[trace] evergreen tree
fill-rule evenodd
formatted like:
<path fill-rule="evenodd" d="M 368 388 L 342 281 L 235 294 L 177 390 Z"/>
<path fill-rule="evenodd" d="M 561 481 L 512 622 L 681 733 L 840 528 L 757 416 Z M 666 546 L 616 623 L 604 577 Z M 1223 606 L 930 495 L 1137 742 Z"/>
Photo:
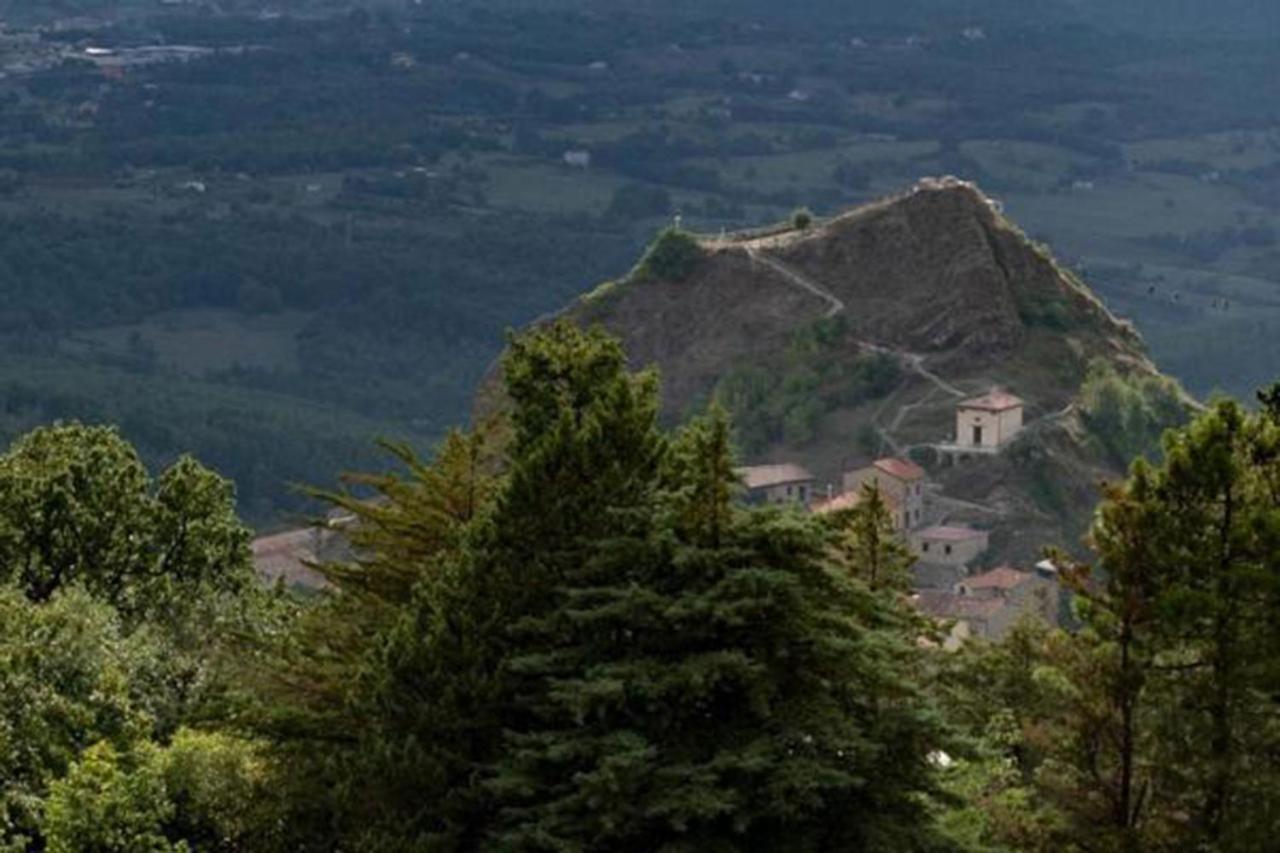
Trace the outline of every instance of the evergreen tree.
<path fill-rule="evenodd" d="M 1127 484 L 1109 488 L 1092 530 L 1091 544 L 1098 556 L 1096 570 L 1060 559 L 1064 581 L 1075 590 L 1084 630 L 1074 637 L 1053 633 L 1031 647 L 1036 688 L 990 704 L 989 711 L 1027 721 L 1013 745 L 1014 755 L 1033 757 L 1027 769 L 1040 797 L 1067 819 L 1056 845 L 1065 850 L 1183 850 L 1248 851 L 1268 848 L 1279 806 L 1275 694 L 1277 690 L 1275 614 L 1280 595 L 1273 557 L 1280 547 L 1280 429 L 1272 414 L 1248 415 L 1235 403 L 1221 402 L 1165 438 L 1162 464 L 1136 463 Z"/>
<path fill-rule="evenodd" d="M 836 546 L 837 560 L 852 574 L 862 580 L 873 589 L 887 589 L 905 593 L 912 587 L 910 568 L 916 561 L 895 527 L 891 513 L 877 484 L 863 484 L 859 500 L 853 507 L 832 514 L 832 523 L 836 530 Z"/>
<path fill-rule="evenodd" d="M 914 685 L 913 624 L 898 607 L 830 564 L 828 532 L 820 523 L 787 513 L 735 510 L 728 424 L 718 412 L 684 430 L 665 453 L 656 422 L 656 388 L 626 376 L 617 360 L 614 375 L 598 386 L 603 412 L 586 402 L 582 417 L 544 417 L 552 401 L 577 399 L 555 381 L 528 388 L 536 422 L 550 426 L 539 437 L 528 431 L 513 461 L 511 489 L 495 518 L 497 542 L 509 542 L 502 529 L 537 531 L 519 569 L 556 560 L 552 583 L 516 625 L 506 669 L 514 677 L 508 751 L 498 760 L 489 786 L 499 805 L 499 824 L 488 845 L 500 850 L 907 850 L 925 843 L 922 796 L 931 787 L 926 755 L 941 737 Z M 568 473 L 577 459 L 608 460 L 602 471 L 614 485 Z M 581 507 L 586 500 L 594 509 L 590 520 L 558 513 L 559 506 Z M 577 334 L 563 327 L 548 334 L 558 352 L 573 352 L 558 337 Z M 567 366 L 544 371 L 548 377 L 574 374 Z M 516 502 L 523 492 L 555 498 Z"/>
<path fill-rule="evenodd" d="M 1137 460 L 1127 485 L 1108 487 L 1091 531 L 1090 544 L 1100 558 L 1097 569 L 1056 556 L 1065 583 L 1075 594 L 1084 629 L 1074 644 L 1059 647 L 1054 661 L 1080 689 L 1066 692 L 1055 714 L 1059 721 L 1056 761 L 1043 776 L 1062 810 L 1076 818 L 1080 832 L 1094 832 L 1117 850 L 1139 850 L 1169 827 L 1159 826 L 1165 815 L 1152 806 L 1153 786 L 1151 712 L 1147 688 L 1161 645 L 1158 629 L 1158 598 L 1166 582 L 1165 567 L 1157 555 L 1164 520 L 1154 503 L 1153 472 L 1142 459 Z"/>
<path fill-rule="evenodd" d="M 1274 560 L 1280 540 L 1280 508 L 1274 488 L 1280 457 L 1280 426 L 1264 415 L 1249 415 L 1233 402 L 1220 402 L 1185 429 L 1170 434 L 1165 441 L 1166 462 L 1156 473 L 1151 503 L 1160 520 L 1158 535 L 1150 538 L 1155 560 L 1163 567 L 1159 628 L 1164 648 L 1157 666 L 1162 707 L 1155 723 L 1159 748 L 1156 759 L 1164 774 L 1164 789 L 1178 815 L 1188 816 L 1180 843 L 1191 841 L 1208 849 L 1249 850 L 1267 846 L 1280 803 L 1276 762 L 1275 697 L 1280 687 L 1275 678 L 1273 628 L 1278 581 Z"/>
<path fill-rule="evenodd" d="M 337 840 L 356 849 L 388 850 L 449 849 L 456 828 L 470 808 L 469 777 L 474 757 L 485 753 L 477 741 L 497 739 L 496 723 L 479 703 L 491 678 L 488 659 L 469 668 L 467 651 L 483 641 L 470 620 L 476 612 L 465 603 L 468 587 L 458 577 L 477 521 L 489 512 L 498 485 L 493 430 L 484 425 L 471 433 L 449 432 L 429 463 L 403 445 L 385 445 L 402 467 L 401 472 L 349 475 L 348 486 L 374 491 L 372 499 L 350 490 L 315 493 L 350 516 L 341 527 L 353 550 L 349 560 L 317 566 L 330 583 L 317 601 L 303 609 L 284 642 L 256 647 L 241 677 L 265 699 L 252 719 L 281 744 L 275 758 L 292 768 L 290 834 L 296 842 L 325 849 Z"/>

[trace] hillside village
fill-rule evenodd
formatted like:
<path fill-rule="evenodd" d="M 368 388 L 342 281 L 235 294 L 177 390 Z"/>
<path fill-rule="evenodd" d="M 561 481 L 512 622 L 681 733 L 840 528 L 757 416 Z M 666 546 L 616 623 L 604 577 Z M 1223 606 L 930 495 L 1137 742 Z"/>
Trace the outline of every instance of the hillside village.
<path fill-rule="evenodd" d="M 609 282 L 561 312 L 580 326 L 601 325 L 621 339 L 633 364 L 658 368 L 665 411 L 674 419 L 706 399 L 739 364 L 752 364 L 766 376 L 783 377 L 795 367 L 760 354 L 784 352 L 794 339 L 827 322 L 833 332 L 813 360 L 826 364 L 892 363 L 894 379 L 876 395 L 830 400 L 810 439 L 799 444 L 776 440 L 745 452 L 747 458 L 771 461 L 739 469 L 747 502 L 795 505 L 818 514 L 855 506 L 865 486 L 877 487 L 892 509 L 894 526 L 915 556 L 913 600 L 920 611 L 945 625 L 952 647 L 971 636 L 997 640 L 1025 615 L 1057 623 L 1060 609 L 1055 567 L 1041 558 L 1046 544 L 1072 549 L 1088 525 L 1099 483 L 1120 473 L 1089 433 L 1080 395 L 1092 364 L 1158 378 L 1135 333 L 999 213 L 999 205 L 969 182 L 948 178 L 922 179 L 908 191 L 812 225 L 695 239 L 700 262 L 687 274 Z M 315 582 L 306 565 L 330 559 L 342 525 L 331 523 L 322 532 L 284 534 L 254 543 L 262 574 L 305 586 Z M 477 394 L 478 418 L 504 406 L 493 372 Z M 811 405 L 824 396 L 819 386 L 804 397 Z M 1034 389 L 1034 399 L 1024 400 L 1011 389 Z"/>
<path fill-rule="evenodd" d="M 750 504 L 792 504 L 822 515 L 852 508 L 865 499 L 870 490 L 877 490 L 888 508 L 895 528 L 917 560 L 912 568 L 913 602 L 919 611 L 950 630 L 945 644 L 953 648 L 971 636 L 997 641 L 1024 617 L 1039 617 L 1054 625 L 1058 623 L 1059 597 L 1056 568 L 1050 560 L 1041 560 L 1031 567 L 987 566 L 984 560 L 989 544 L 989 531 L 950 521 L 952 513 L 936 501 L 941 486 L 931 483 L 926 469 L 910 459 L 890 455 L 847 467 L 838 483 L 821 483 L 805 466 L 793 463 L 745 466 L 738 471 Z M 923 448 L 932 465 L 979 465 L 1002 450 L 1023 431 L 1024 401 L 999 388 L 984 395 L 961 400 L 955 406 L 955 436 Z"/>

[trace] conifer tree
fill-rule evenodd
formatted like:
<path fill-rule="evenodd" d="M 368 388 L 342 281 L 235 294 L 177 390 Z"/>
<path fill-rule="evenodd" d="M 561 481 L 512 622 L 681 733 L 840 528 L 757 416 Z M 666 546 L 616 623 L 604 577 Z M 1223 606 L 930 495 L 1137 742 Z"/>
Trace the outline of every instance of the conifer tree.
<path fill-rule="evenodd" d="M 859 500 L 853 507 L 832 514 L 832 522 L 836 532 L 836 550 L 838 559 L 852 575 L 861 579 L 874 590 L 887 589 L 905 593 L 911 589 L 910 569 L 916 560 L 896 529 L 886 501 L 877 484 L 866 483 L 862 487 Z"/>
<path fill-rule="evenodd" d="M 1275 661 L 1280 575 L 1274 568 L 1280 548 L 1280 429 L 1273 412 L 1249 415 L 1234 403 L 1221 401 L 1184 428 L 1166 434 L 1161 464 L 1136 463 L 1126 485 L 1109 487 L 1092 529 L 1091 544 L 1098 556 L 1096 571 L 1058 557 L 1065 582 L 1075 590 L 1084 630 L 1074 637 L 1051 633 L 1035 650 L 1038 690 L 1033 708 L 1008 707 L 1016 716 L 1033 721 L 1035 729 L 1025 731 L 1020 746 L 1039 749 L 1032 776 L 1041 795 L 1070 819 L 1058 844 L 1062 850 L 1267 850 L 1280 806 L 1275 696 L 1280 694 Z"/>
<path fill-rule="evenodd" d="M 403 469 L 393 473 L 349 475 L 348 485 L 374 491 L 373 498 L 347 490 L 315 493 L 347 514 L 340 528 L 352 547 L 349 559 L 317 566 L 329 583 L 318 600 L 302 610 L 282 644 L 247 649 L 242 681 L 267 701 L 257 704 L 251 720 L 280 743 L 277 759 L 290 766 L 291 838 L 323 848 L 337 840 L 355 849 L 410 850 L 433 844 L 447 848 L 465 804 L 472 749 L 465 732 L 491 724 L 466 704 L 480 689 L 467 685 L 468 674 L 450 641 L 460 635 L 471 641 L 463 610 L 456 607 L 457 567 L 463 561 L 474 524 L 489 511 L 498 485 L 492 429 L 484 424 L 473 432 L 450 431 L 428 462 L 403 445 L 385 445 Z"/>
<path fill-rule="evenodd" d="M 497 800 L 499 823 L 488 844 L 497 850 L 910 850 L 928 834 L 920 800 L 931 784 L 926 755 L 940 736 L 913 682 L 914 636 L 895 606 L 829 563 L 827 531 L 819 522 L 772 510 L 750 512 L 732 507 L 733 478 L 728 425 L 720 412 L 685 428 L 666 451 L 656 425 L 656 390 L 650 383 L 594 370 L 604 411 L 557 380 L 528 386 L 533 417 L 516 415 L 517 424 L 542 423 L 542 435 L 527 430 L 513 460 L 512 484 L 495 517 L 497 558 L 510 558 L 512 546 L 500 528 L 540 533 L 520 567 L 557 560 L 555 580 L 542 599 L 524 598 L 527 615 L 516 624 L 506 668 L 515 678 L 508 751 L 498 760 L 488 788 Z M 602 494 L 599 477 L 567 475 L 572 461 L 592 460 L 613 485 Z M 560 353 L 583 352 L 570 329 L 558 329 L 548 342 Z M 582 401 L 583 417 L 546 417 L 556 399 Z M 596 518 L 565 517 L 551 529 L 552 513 L 591 502 Z M 546 377 L 583 375 L 581 370 L 539 360 Z M 536 504 L 515 497 L 559 491 Z M 609 431 L 595 425 L 598 416 L 618 425 Z"/>
<path fill-rule="evenodd" d="M 1177 813 L 1189 817 L 1182 839 L 1211 849 L 1248 850 L 1267 845 L 1279 805 L 1277 764 L 1270 758 L 1280 745 L 1275 729 L 1275 697 L 1280 689 L 1272 662 L 1277 581 L 1275 558 L 1280 537 L 1280 505 L 1275 501 L 1280 429 L 1268 415 L 1249 415 L 1233 402 L 1223 401 L 1165 440 L 1165 462 L 1156 473 L 1151 503 L 1161 519 L 1153 558 L 1163 566 L 1159 624 L 1164 648 L 1158 664 L 1161 710 L 1155 724 L 1165 791 Z"/>
<path fill-rule="evenodd" d="M 832 534 L 822 522 L 792 512 L 738 508 L 728 421 L 717 411 L 669 437 L 659 428 L 657 386 L 651 374 L 629 372 L 617 341 L 558 322 L 513 341 L 504 365 L 511 408 L 504 472 L 480 512 L 448 522 L 442 549 L 422 518 L 440 518 L 441 495 L 468 492 L 467 479 L 415 476 L 423 491 L 410 497 L 384 487 L 388 504 L 352 510 L 370 519 L 357 565 L 334 573 L 334 604 L 317 612 L 366 624 L 359 655 L 328 673 L 351 684 L 342 711 L 301 745 L 347 738 L 337 761 L 302 763 L 334 794 L 318 800 L 334 812 L 297 815 L 313 824 L 316 840 L 335 833 L 354 849 L 541 851 L 920 850 L 933 839 L 925 806 L 935 778 L 926 756 L 944 743 L 942 733 L 920 691 L 915 627 L 899 596 L 883 595 L 832 562 Z M 333 661 L 348 629 L 299 644 Z M 421 566 L 403 604 L 390 603 L 404 593 L 407 565 Z M 385 606 L 365 610 L 360 600 L 385 589 Z M 343 594 L 358 591 L 344 613 Z M 359 580 L 363 571 L 390 581 Z M 362 612 L 388 614 L 365 622 Z"/>
<path fill-rule="evenodd" d="M 1041 778 L 1064 812 L 1074 816 L 1080 833 L 1093 833 L 1116 850 L 1140 850 L 1168 831 L 1166 812 L 1152 802 L 1154 777 L 1151 723 L 1153 709 L 1147 686 L 1162 647 L 1158 631 L 1158 599 L 1166 580 L 1162 561 L 1157 556 L 1163 520 L 1154 502 L 1153 472 L 1143 459 L 1136 461 L 1127 484 L 1108 486 L 1088 539 L 1100 559 L 1096 569 L 1055 554 L 1064 582 L 1075 594 L 1084 629 L 1073 644 L 1055 644 L 1052 661 L 1078 688 L 1062 692 L 1062 701 L 1048 719 L 1058 718 L 1052 761 Z"/>

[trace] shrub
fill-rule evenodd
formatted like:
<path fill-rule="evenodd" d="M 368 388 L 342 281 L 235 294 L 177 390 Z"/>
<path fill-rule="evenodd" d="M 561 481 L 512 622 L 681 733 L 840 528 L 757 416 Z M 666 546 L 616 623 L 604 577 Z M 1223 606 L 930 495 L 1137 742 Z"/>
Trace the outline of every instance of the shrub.
<path fill-rule="evenodd" d="M 154 756 L 154 747 L 140 748 L 137 755 L 117 752 L 109 742 L 103 741 L 89 748 L 65 778 L 52 784 L 46 811 L 47 849 L 53 853 L 93 850 L 105 853 L 163 853 L 188 849 L 183 845 L 174 845 L 163 835 L 163 826 L 173 813 L 173 807 Z"/>
<path fill-rule="evenodd" d="M 641 279 L 655 279 L 676 282 L 684 281 L 697 269 L 704 257 L 702 248 L 694 236 L 688 232 L 672 226 L 661 231 L 650 246 L 641 261 L 637 271 Z"/>
<path fill-rule="evenodd" d="M 791 215 L 790 220 L 792 227 L 796 230 L 806 230 L 810 228 L 814 221 L 814 217 L 811 211 L 806 208 L 797 208 Z"/>
<path fill-rule="evenodd" d="M 1081 406 L 1084 422 L 1098 442 L 1117 464 L 1126 465 L 1137 456 L 1150 454 L 1158 450 L 1161 437 L 1166 429 L 1184 424 L 1189 417 L 1174 382 L 1168 378 L 1152 375 L 1121 375 L 1106 362 L 1094 361 L 1081 391 Z"/>

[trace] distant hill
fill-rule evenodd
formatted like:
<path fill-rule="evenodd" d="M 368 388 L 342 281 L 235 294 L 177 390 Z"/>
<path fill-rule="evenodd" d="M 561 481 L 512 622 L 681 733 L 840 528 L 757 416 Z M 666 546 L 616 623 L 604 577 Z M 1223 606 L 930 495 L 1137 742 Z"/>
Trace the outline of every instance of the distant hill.
<path fill-rule="evenodd" d="M 1171 382 L 1161 379 L 1133 328 L 1113 317 L 1091 291 L 1004 217 L 995 204 L 970 183 L 926 180 L 907 192 L 804 227 L 697 239 L 692 253 L 677 244 L 694 241 L 668 231 L 626 279 L 603 285 L 566 310 L 580 322 L 602 324 L 621 337 L 635 365 L 655 365 L 662 374 L 664 408 L 671 419 L 681 418 L 718 396 L 734 413 L 747 461 L 785 461 L 806 464 L 822 480 L 838 484 L 841 472 L 886 454 L 909 455 L 929 468 L 935 491 L 929 503 L 932 521 L 971 524 L 993 530 L 991 560 L 1029 560 L 1047 543 L 1076 547 L 1097 499 L 1097 483 L 1124 472 L 1114 436 L 1097 434 L 1105 425 L 1132 423 L 1138 412 L 1175 411 L 1191 404 Z M 954 466 L 944 465 L 931 445 L 954 441 L 956 401 L 1000 386 L 1026 400 L 1027 428 L 1002 454 Z M 1119 394 L 1088 387 L 1105 374 L 1117 388 L 1137 388 L 1127 412 L 1103 412 Z"/>

